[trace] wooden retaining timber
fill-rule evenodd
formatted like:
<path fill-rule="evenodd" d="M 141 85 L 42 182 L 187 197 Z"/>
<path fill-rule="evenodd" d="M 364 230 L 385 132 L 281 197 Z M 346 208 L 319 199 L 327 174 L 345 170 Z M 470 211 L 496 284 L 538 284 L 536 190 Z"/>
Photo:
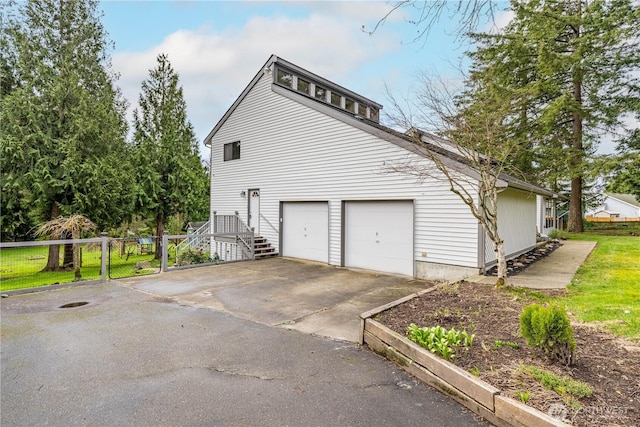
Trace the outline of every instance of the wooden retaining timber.
<path fill-rule="evenodd" d="M 371 318 L 382 311 L 408 300 L 418 295 L 433 291 L 436 287 L 426 290 L 362 314 L 361 319 L 361 341 L 373 350 L 399 365 L 403 369 L 415 377 L 454 399 L 478 415 L 497 426 L 539 427 L 568 426 L 561 421 L 515 400 L 501 395 L 499 389 L 481 380 L 455 365 L 430 352 Z"/>

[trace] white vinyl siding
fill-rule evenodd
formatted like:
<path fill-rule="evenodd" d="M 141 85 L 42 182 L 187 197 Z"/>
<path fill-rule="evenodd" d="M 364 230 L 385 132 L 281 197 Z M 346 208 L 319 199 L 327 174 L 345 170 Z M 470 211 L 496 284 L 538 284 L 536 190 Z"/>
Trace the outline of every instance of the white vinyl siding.
<path fill-rule="evenodd" d="M 536 195 L 511 189 L 507 189 L 499 194 L 498 199 L 498 226 L 500 235 L 505 244 L 505 253 L 508 258 L 511 255 L 518 254 L 535 246 L 537 230 L 536 227 Z M 486 257 L 487 261 L 495 261 L 496 257 L 493 251 L 493 244 L 487 237 L 486 242 L 487 252 Z"/>
<path fill-rule="evenodd" d="M 605 209 L 614 212 L 619 213 L 621 218 L 640 218 L 640 207 L 633 206 L 623 201 L 620 201 L 612 197 L 607 197 Z"/>
<path fill-rule="evenodd" d="M 456 195 L 450 192 L 446 182 L 428 179 L 422 184 L 407 175 L 389 172 L 385 165 L 404 161 L 409 158 L 426 160 L 391 143 L 276 93 L 271 90 L 271 76 L 263 76 L 219 129 L 212 139 L 212 153 L 224 143 L 242 140 L 242 157 L 232 162 L 223 162 L 220 157 L 213 156 L 211 160 L 212 175 L 211 210 L 223 215 L 238 211 L 246 223 L 247 200 L 239 195 L 250 188 L 261 188 L 260 233 L 277 247 L 279 239 L 279 202 L 310 201 L 328 201 L 329 229 L 329 264 L 340 265 L 342 257 L 341 238 L 342 201 L 373 200 L 414 200 L 415 229 L 414 244 L 415 260 L 436 263 L 473 267 L 478 267 L 478 222 Z"/>

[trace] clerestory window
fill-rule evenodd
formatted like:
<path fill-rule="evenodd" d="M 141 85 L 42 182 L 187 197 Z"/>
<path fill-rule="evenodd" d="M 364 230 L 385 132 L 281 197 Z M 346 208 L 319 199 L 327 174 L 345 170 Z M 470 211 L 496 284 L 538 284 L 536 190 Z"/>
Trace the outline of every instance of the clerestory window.
<path fill-rule="evenodd" d="M 296 72 L 291 71 L 285 68 L 276 67 L 274 83 L 286 87 L 290 88 L 296 91 L 349 112 L 374 121 L 379 123 L 379 112 L 378 107 L 372 106 L 362 100 L 351 98 L 340 90 L 321 86 L 316 82 L 300 75 Z"/>
<path fill-rule="evenodd" d="M 308 95 L 310 94 L 310 83 L 302 78 L 298 77 L 297 80 L 297 90 L 304 93 Z"/>
<path fill-rule="evenodd" d="M 292 87 L 293 85 L 293 75 L 290 73 L 286 71 L 279 69 L 277 71 L 277 82 L 288 87 Z"/>

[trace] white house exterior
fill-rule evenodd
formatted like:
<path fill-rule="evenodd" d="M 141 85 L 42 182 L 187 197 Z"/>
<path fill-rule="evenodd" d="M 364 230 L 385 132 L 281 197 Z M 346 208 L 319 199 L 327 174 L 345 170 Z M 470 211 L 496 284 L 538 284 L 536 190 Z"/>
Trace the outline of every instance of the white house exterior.
<path fill-rule="evenodd" d="M 601 204 L 596 208 L 586 212 L 587 220 L 590 217 L 612 219 L 618 221 L 623 221 L 627 220 L 638 221 L 640 218 L 640 202 L 636 199 L 634 195 L 628 194 L 604 193 Z"/>
<path fill-rule="evenodd" d="M 232 214 L 237 211 L 246 223 L 278 249 L 280 255 L 317 261 L 337 266 L 354 267 L 432 279 L 458 279 L 477 273 L 495 261 L 492 246 L 467 206 L 451 191 L 447 181 L 431 179 L 420 182 L 406 174 L 389 172 L 389 165 L 410 161 L 428 165 L 429 161 L 411 139 L 377 123 L 380 105 L 273 55 L 208 135 L 205 142 L 211 149 L 211 214 Z M 499 200 L 500 230 L 505 239 L 507 254 L 516 255 L 531 249 L 536 243 L 536 194 L 552 194 L 506 176 Z M 458 163 L 458 167 L 473 176 L 474 172 Z"/>
<path fill-rule="evenodd" d="M 548 236 L 552 230 L 560 228 L 558 223 L 557 212 L 557 205 L 558 195 L 549 196 L 537 195 L 536 198 L 536 206 L 537 204 L 536 217 L 537 231 L 542 236 Z"/>

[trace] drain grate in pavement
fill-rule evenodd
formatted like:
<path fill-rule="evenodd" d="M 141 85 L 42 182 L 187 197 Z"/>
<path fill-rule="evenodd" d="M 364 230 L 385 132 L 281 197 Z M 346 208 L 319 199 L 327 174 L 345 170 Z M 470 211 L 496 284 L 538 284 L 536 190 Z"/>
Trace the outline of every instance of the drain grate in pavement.
<path fill-rule="evenodd" d="M 73 308 L 83 306 L 89 304 L 89 302 L 85 301 L 82 301 L 78 302 L 74 302 L 65 304 L 58 307 L 63 309 L 66 308 Z"/>

